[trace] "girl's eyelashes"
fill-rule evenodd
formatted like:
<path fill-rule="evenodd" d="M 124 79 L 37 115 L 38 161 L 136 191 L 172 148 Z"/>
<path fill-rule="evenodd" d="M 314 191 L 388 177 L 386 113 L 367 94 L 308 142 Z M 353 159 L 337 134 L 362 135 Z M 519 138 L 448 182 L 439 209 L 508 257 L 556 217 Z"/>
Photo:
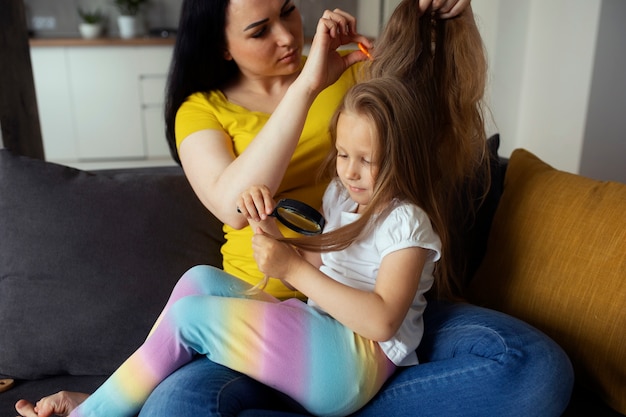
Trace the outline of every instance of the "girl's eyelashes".
<path fill-rule="evenodd" d="M 336 156 L 337 158 L 346 159 L 348 158 L 348 155 L 345 153 L 337 152 Z M 361 158 L 361 163 L 364 165 L 371 165 L 371 160 L 366 158 Z"/>

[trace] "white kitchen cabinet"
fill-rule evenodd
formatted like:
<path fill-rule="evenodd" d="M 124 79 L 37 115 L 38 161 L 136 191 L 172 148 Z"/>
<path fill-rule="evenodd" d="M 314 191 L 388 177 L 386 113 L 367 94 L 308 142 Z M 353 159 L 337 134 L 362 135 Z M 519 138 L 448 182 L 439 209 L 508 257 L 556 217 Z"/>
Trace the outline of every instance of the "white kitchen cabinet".
<path fill-rule="evenodd" d="M 140 87 L 142 111 L 143 135 L 145 139 L 147 155 L 152 158 L 165 157 L 170 155 L 169 148 L 167 144 L 165 133 L 164 110 L 164 97 L 166 82 L 166 76 L 157 74 L 142 74 L 140 77 Z"/>
<path fill-rule="evenodd" d="M 70 94 L 75 105 L 73 114 L 78 140 L 78 154 L 80 159 L 144 158 L 145 154 L 141 125 L 141 111 L 139 93 L 136 52 L 134 48 L 112 47 L 75 47 L 66 49 L 70 79 Z"/>
<path fill-rule="evenodd" d="M 61 48 L 31 48 L 31 61 L 36 92 L 39 116 L 43 139 L 44 150 L 47 160 L 78 160 L 77 140 L 73 122 L 73 108 L 69 82 L 70 78 L 67 66 L 66 56 Z"/>
<path fill-rule="evenodd" d="M 66 163 L 86 161 L 139 161 L 147 159 L 169 158 L 164 132 L 163 109 L 164 88 L 172 52 L 172 46 L 73 46 L 31 47 L 31 55 L 45 152 L 48 160 Z"/>

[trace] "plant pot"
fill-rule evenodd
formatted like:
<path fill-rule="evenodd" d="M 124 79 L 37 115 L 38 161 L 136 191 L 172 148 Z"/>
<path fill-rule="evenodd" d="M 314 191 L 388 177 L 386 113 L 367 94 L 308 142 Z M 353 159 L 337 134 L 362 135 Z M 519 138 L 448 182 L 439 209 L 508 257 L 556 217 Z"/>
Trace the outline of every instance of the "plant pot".
<path fill-rule="evenodd" d="M 134 16 L 125 16 L 123 15 L 118 17 L 118 23 L 119 33 L 121 38 L 126 39 L 134 38 L 137 34 L 137 18 Z"/>
<path fill-rule="evenodd" d="M 79 23 L 79 31 L 81 35 L 84 39 L 92 39 L 97 38 L 101 36 L 102 30 L 102 25 L 99 23 Z"/>

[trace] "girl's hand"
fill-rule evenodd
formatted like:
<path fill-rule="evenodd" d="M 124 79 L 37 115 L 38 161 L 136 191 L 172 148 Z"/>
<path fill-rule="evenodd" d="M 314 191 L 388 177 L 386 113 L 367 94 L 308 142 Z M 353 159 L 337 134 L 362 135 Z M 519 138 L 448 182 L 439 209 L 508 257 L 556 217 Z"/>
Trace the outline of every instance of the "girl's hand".
<path fill-rule="evenodd" d="M 258 266 L 260 271 L 266 275 L 274 278 L 283 279 L 293 272 L 301 262 L 305 262 L 293 246 L 277 240 L 264 232 L 261 228 L 257 228 L 252 240 L 252 246 L 255 260 Z"/>
<path fill-rule="evenodd" d="M 445 19 L 455 17 L 462 13 L 470 4 L 470 0 L 417 0 L 419 3 L 419 8 L 423 14 L 428 11 L 431 11 L 435 13 L 437 17 Z"/>
<path fill-rule="evenodd" d="M 251 220 L 257 222 L 263 221 L 271 214 L 274 209 L 275 203 L 268 187 L 264 185 L 256 185 L 249 188 L 241 194 L 237 200 L 237 210 L 250 221 Z"/>
<path fill-rule="evenodd" d="M 367 60 L 367 56 L 362 51 L 355 51 L 343 56 L 337 52 L 337 48 L 343 45 L 360 42 L 369 49 L 372 45 L 368 38 L 357 33 L 356 20 L 352 15 L 340 9 L 331 10 L 326 10 L 318 23 L 307 61 L 300 75 L 299 80 L 308 82 L 312 91 L 318 92 L 335 82 L 347 68 L 357 62 Z"/>

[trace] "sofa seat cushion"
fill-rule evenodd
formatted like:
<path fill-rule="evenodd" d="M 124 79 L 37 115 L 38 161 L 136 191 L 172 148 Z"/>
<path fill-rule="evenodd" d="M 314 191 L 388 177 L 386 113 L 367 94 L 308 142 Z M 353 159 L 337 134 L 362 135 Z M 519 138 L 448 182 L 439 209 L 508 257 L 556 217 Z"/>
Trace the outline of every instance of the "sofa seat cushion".
<path fill-rule="evenodd" d="M 139 346 L 164 305 L 177 279 L 189 268 L 197 264 L 220 265 L 221 225 L 198 201 L 180 168 L 176 167 L 160 170 L 96 174 L 14 155 L 3 149 L 0 157 L 0 374 L 20 379 L 31 379 L 60 374 L 85 375 L 108 375 Z"/>
<path fill-rule="evenodd" d="M 544 331 L 562 346 L 572 361 L 578 382 L 594 391 L 615 410 L 626 414 L 626 185 L 614 182 L 602 182 L 556 170 L 527 151 L 520 149 L 513 152 L 506 172 L 504 190 L 493 220 L 485 257 L 470 286 L 470 298 L 473 302 L 499 310 L 520 318 Z"/>

